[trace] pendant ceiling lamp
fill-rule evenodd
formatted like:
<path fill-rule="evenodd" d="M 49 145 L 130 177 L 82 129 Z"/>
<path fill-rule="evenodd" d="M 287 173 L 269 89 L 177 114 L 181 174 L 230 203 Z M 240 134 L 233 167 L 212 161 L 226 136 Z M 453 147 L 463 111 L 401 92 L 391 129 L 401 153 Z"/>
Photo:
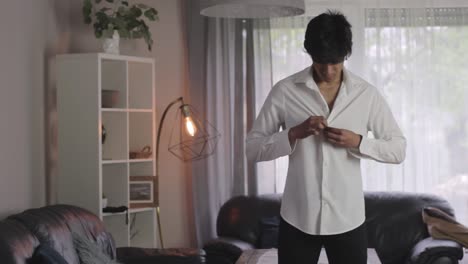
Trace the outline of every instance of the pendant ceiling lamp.
<path fill-rule="evenodd" d="M 304 14 L 305 8 L 304 0 L 201 0 L 200 5 L 200 14 L 205 16 L 231 18 L 263 18 L 278 17 L 295 16 Z"/>

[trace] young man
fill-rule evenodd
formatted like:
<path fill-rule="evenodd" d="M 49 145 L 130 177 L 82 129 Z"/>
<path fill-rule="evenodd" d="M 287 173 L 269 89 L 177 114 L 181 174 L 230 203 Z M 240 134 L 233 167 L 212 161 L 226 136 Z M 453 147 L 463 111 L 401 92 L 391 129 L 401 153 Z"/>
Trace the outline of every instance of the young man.
<path fill-rule="evenodd" d="M 343 61 L 350 56 L 352 49 L 351 25 L 341 13 L 329 11 L 314 18 L 309 22 L 305 36 L 304 46 L 313 61 L 312 66 L 282 80 L 275 85 L 266 100 L 247 138 L 247 155 L 250 160 L 259 161 L 272 160 L 289 154 L 289 168 L 281 208 L 281 220 L 279 232 L 278 253 L 279 264 L 317 263 L 321 248 L 325 247 L 330 264 L 365 264 L 367 260 L 367 243 L 365 225 L 365 210 L 360 167 L 360 158 L 368 158 L 387 163 L 400 163 L 405 159 L 406 141 L 392 114 L 388 105 L 375 87 L 343 68 Z M 375 138 L 367 138 L 368 131 L 372 131 Z"/>

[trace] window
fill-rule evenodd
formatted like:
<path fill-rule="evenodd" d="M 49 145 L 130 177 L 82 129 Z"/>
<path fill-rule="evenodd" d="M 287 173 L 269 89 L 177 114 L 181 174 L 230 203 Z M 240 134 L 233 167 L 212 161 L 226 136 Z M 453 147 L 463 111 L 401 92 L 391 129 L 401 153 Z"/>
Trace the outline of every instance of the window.
<path fill-rule="evenodd" d="M 357 73 L 376 86 L 387 100 L 408 141 L 406 161 L 401 165 L 388 165 L 370 161 L 362 161 L 362 167 L 365 190 L 386 190 L 433 193 L 443 196 L 454 206 L 459 220 L 468 223 L 468 75 L 466 71 L 468 67 L 468 8 L 424 8 L 400 9 L 365 9 L 360 21 L 352 21 L 354 38 L 354 52 L 350 62 L 344 63 L 350 70 Z M 271 80 L 274 84 L 281 79 L 310 65 L 311 60 L 302 47 L 304 33 L 309 17 L 275 19 L 270 21 Z M 287 172 L 287 157 L 258 166 L 259 184 L 274 180 L 275 192 L 282 192 Z M 257 105 L 262 105 L 271 86 L 263 85 L 261 89 L 268 89 L 257 93 Z M 261 57 L 256 60 L 266 60 Z"/>

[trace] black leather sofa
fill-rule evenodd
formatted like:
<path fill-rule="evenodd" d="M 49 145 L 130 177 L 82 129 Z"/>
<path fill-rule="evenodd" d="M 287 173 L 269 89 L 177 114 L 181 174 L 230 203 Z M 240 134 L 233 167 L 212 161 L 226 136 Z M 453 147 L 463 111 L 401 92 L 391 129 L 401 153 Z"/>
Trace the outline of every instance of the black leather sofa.
<path fill-rule="evenodd" d="M 446 240 L 435 240 L 429 236 L 426 225 L 422 222 L 422 209 L 427 206 L 436 207 L 453 216 L 453 210 L 447 201 L 433 195 L 396 192 L 366 192 L 365 197 L 367 230 L 368 234 L 368 248 L 374 248 L 381 262 L 385 264 L 407 264 L 412 263 L 423 264 L 453 264 L 463 257 L 462 246 L 455 242 Z M 261 248 L 265 246 L 276 247 L 281 197 L 280 195 L 264 195 L 262 196 L 240 196 L 232 198 L 223 205 L 219 212 L 217 219 L 217 238 L 207 243 L 204 247 L 207 257 L 207 264 L 234 264 L 243 251 L 249 249 Z"/>
<path fill-rule="evenodd" d="M 40 208 L 27 210 L 21 213 L 10 216 L 0 222 L 0 264 L 34 264 L 32 257 L 39 245 L 47 245 L 59 253 L 70 264 L 80 264 L 78 255 L 73 243 L 72 232 L 79 234 L 95 241 L 101 250 L 112 259 L 118 259 L 121 263 L 144 264 L 194 264 L 205 263 L 205 256 L 203 250 L 191 249 L 149 249 L 128 247 L 124 248 L 116 248 L 111 234 L 107 232 L 99 218 L 90 212 L 78 207 L 67 205 L 54 205 Z"/>

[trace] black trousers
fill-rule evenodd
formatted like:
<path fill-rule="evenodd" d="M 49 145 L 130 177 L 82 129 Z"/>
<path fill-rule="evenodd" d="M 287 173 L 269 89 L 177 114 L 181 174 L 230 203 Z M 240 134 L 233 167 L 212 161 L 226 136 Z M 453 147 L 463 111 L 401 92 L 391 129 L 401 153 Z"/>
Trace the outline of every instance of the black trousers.
<path fill-rule="evenodd" d="M 313 235 L 307 234 L 299 230 L 282 219 L 279 226 L 278 257 L 278 264 L 317 264 L 322 247 L 324 247 L 330 264 L 367 264 L 367 236 L 366 229 L 364 224 L 353 230 L 341 234 L 331 235 Z"/>

